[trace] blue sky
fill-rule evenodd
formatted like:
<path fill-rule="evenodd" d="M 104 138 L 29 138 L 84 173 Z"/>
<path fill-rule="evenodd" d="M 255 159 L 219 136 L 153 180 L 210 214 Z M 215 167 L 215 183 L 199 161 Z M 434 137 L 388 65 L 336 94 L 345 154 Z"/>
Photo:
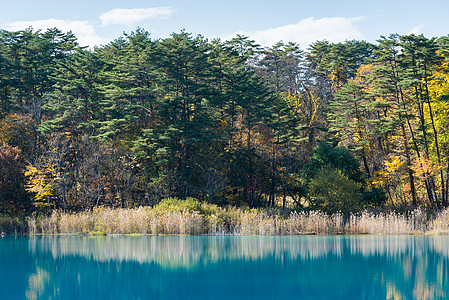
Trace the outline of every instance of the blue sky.
<path fill-rule="evenodd" d="M 18 30 L 31 26 L 35 29 L 43 29 L 57 27 L 64 31 L 72 30 L 82 45 L 104 44 L 134 30 L 138 27 L 142 27 L 150 32 L 153 38 L 164 38 L 184 28 L 195 35 L 200 34 L 210 38 L 230 39 L 237 33 L 249 36 L 262 45 L 270 45 L 280 40 L 297 42 L 304 48 L 313 41 L 325 39 L 334 42 L 355 39 L 373 42 L 381 36 L 392 33 L 407 34 L 412 33 L 423 34 L 427 37 L 449 35 L 449 0 L 406 1 L 402 0 L 357 1 L 353 0 L 301 0 L 291 1 L 279 0 L 275 1 L 223 0 L 219 1 L 205 0 L 107 0 L 79 0 L 75 1 L 55 0 L 0 0 L 0 28 L 8 30 Z"/>

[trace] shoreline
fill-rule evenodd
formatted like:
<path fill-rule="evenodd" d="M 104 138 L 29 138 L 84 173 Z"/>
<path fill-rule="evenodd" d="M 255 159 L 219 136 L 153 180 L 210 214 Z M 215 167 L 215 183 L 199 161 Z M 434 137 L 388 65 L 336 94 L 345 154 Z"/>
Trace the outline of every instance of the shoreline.
<path fill-rule="evenodd" d="M 9 224 L 6 216 L 1 218 L 0 229 L 4 234 L 43 235 L 57 235 L 62 234 L 88 236 L 129 235 L 156 236 L 164 235 L 175 236 L 214 236 L 218 235 L 229 236 L 287 236 L 320 235 L 365 235 L 369 234 L 398 235 L 449 235 L 449 208 L 431 215 L 421 209 L 416 209 L 405 213 L 364 211 L 345 215 L 341 213 L 327 214 L 321 211 L 289 211 L 277 209 L 253 209 L 230 207 L 220 207 L 211 204 L 174 199 L 168 199 L 153 207 L 144 207 L 124 209 L 118 208 L 97 207 L 91 210 L 74 213 L 55 210 L 49 215 L 36 217 L 35 215 L 21 219 L 10 217 Z"/>

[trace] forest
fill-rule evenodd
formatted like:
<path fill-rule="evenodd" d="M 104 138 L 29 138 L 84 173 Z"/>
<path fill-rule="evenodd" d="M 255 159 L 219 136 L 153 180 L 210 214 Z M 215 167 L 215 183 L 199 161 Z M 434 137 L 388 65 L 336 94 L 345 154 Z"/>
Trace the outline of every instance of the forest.
<path fill-rule="evenodd" d="M 361 211 L 365 209 L 409 209 L 420 208 L 440 210 L 448 206 L 449 163 L 449 37 L 427 38 L 422 35 L 382 35 L 376 43 L 354 40 L 337 43 L 318 41 L 303 50 L 296 43 L 280 42 L 270 47 L 261 47 L 248 37 L 238 35 L 229 41 L 211 40 L 182 31 L 164 39 L 152 39 L 150 33 L 140 28 L 103 46 L 89 49 L 78 46 L 76 35 L 53 28 L 43 32 L 29 28 L 21 31 L 0 30 L 0 214 L 13 215 L 37 213 L 46 215 L 57 209 L 66 212 L 81 212 L 99 207 L 118 208 L 135 208 L 155 205 L 166 198 L 191 199 L 223 207 L 230 206 L 256 208 L 273 207 L 303 210 L 320 210 L 327 213 Z"/>

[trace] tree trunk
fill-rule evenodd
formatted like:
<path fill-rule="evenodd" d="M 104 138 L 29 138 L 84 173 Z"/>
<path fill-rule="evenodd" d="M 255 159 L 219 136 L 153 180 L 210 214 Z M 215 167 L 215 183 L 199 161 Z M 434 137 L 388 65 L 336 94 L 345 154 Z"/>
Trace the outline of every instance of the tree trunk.
<path fill-rule="evenodd" d="M 361 150 L 362 154 L 362 159 L 365 170 L 368 175 L 368 177 L 371 177 L 370 171 L 364 149 Z"/>
<path fill-rule="evenodd" d="M 271 190 L 269 198 L 269 206 L 274 206 L 275 188 L 275 143 L 273 140 L 272 147 L 272 167 L 271 186 Z"/>
<path fill-rule="evenodd" d="M 446 170 L 446 177 L 445 194 L 445 199 L 448 200 L 449 198 L 449 158 L 448 160 Z M 447 200 L 445 204 L 447 208 L 448 205 L 448 201 Z"/>
<path fill-rule="evenodd" d="M 287 177 L 284 181 L 283 190 L 283 206 L 281 207 L 285 208 L 286 207 L 286 203 L 287 189 Z"/>
<path fill-rule="evenodd" d="M 403 136 L 404 150 L 406 157 L 407 163 L 407 167 L 409 178 L 410 187 L 412 196 L 412 206 L 415 207 L 417 206 L 417 202 L 416 191 L 414 181 L 413 173 L 410 167 L 411 167 L 411 162 L 409 150 L 406 133 L 405 130 L 403 122 L 401 125 L 402 134 Z"/>
<path fill-rule="evenodd" d="M 427 79 L 425 79 L 426 101 L 428 105 L 429 112 L 433 134 L 435 146 L 436 153 L 439 166 L 441 166 L 441 157 L 439 147 L 437 131 L 435 125 L 432 108 L 429 98 L 429 93 L 427 83 Z M 441 197 L 443 206 L 447 206 L 447 200 L 445 190 L 445 182 L 443 172 L 443 168 L 440 169 L 441 191 Z"/>

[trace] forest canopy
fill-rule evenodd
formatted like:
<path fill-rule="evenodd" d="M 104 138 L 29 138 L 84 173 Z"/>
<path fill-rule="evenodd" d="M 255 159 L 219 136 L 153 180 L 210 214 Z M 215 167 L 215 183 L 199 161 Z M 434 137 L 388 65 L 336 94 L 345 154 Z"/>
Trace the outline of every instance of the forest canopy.
<path fill-rule="evenodd" d="M 148 32 L 140 28 L 103 46 L 90 49 L 79 47 L 75 35 L 54 28 L 43 32 L 30 29 L 0 32 L 0 213 L 47 212 L 53 209 L 80 211 L 101 205 L 115 207 L 133 207 L 158 204 L 163 198 L 176 197 L 183 199 L 190 197 L 214 204 L 256 207 L 277 206 L 327 211 L 356 211 L 368 207 L 423 207 L 440 208 L 448 206 L 449 164 L 449 37 L 427 38 L 422 35 L 399 35 L 383 36 L 375 43 L 354 40 L 338 43 L 318 41 L 303 50 L 296 43 L 280 42 L 270 47 L 261 47 L 248 37 L 239 35 L 228 41 L 210 40 L 181 31 L 165 39 L 152 39 Z"/>

